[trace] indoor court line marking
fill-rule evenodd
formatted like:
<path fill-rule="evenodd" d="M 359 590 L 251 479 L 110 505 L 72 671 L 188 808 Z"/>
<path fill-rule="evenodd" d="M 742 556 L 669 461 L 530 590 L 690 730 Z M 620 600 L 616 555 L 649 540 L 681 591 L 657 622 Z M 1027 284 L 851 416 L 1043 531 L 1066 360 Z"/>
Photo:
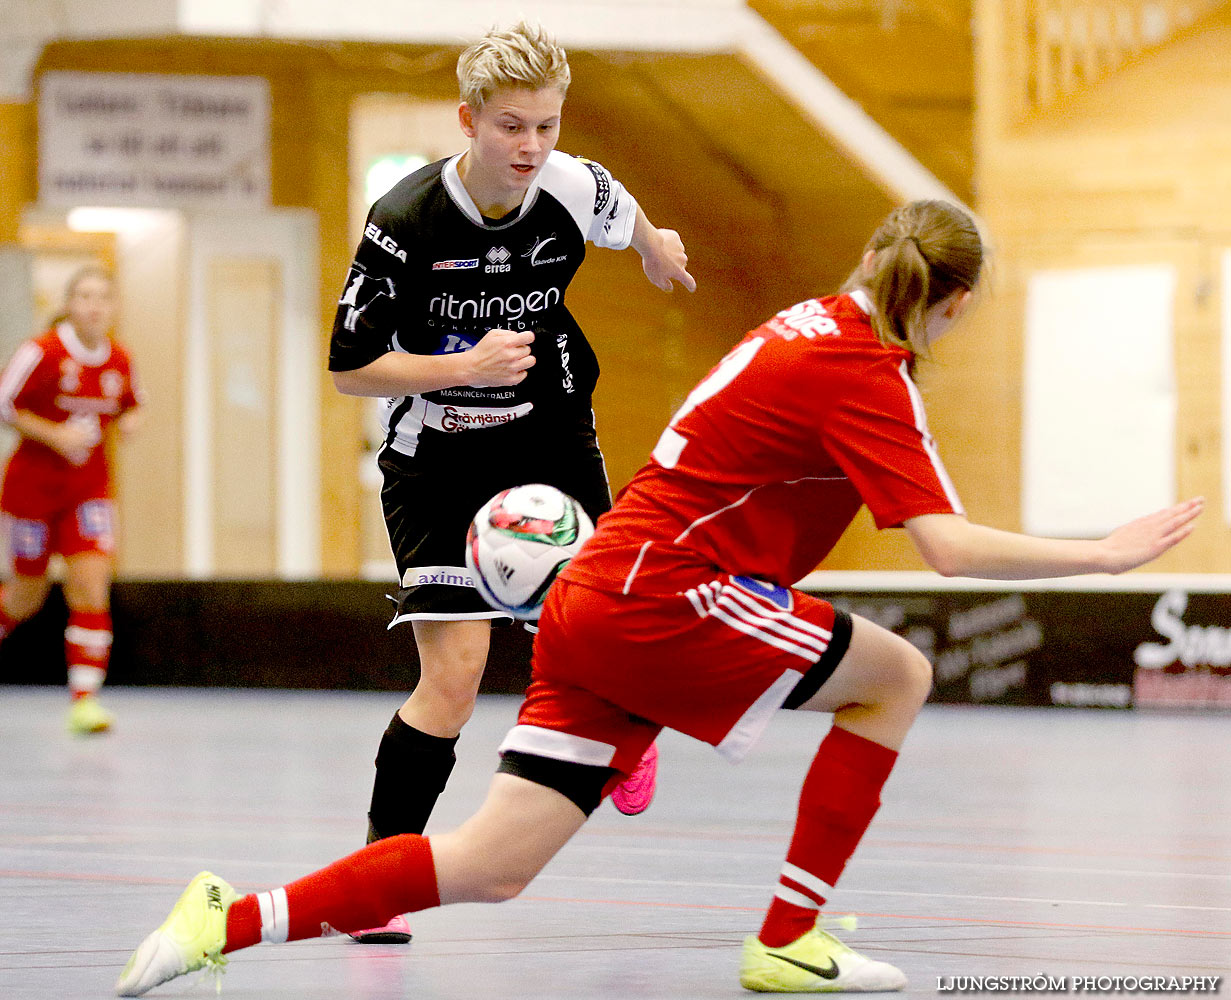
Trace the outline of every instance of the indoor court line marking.
<path fill-rule="evenodd" d="M 840 895 L 867 895 L 1031 904 L 1112 907 L 1129 909 L 1135 907 L 1186 911 L 1231 912 L 1231 907 L 1213 907 L 1182 904 L 1134 903 L 1116 901 L 1079 900 L 1027 897 L 1008 897 L 945 893 L 932 893 L 896 890 L 861 889 L 853 887 L 842 887 Z M 0 879 L 96 882 L 114 884 L 165 885 L 180 886 L 184 879 L 132 876 L 105 873 L 85 873 L 38 871 L 0 870 Z M 538 879 L 580 882 L 600 882 L 610 884 L 712 888 L 761 891 L 766 888 L 760 884 L 700 882 L 543 874 Z M 684 904 L 659 901 L 595 899 L 584 900 L 571 898 L 559 901 L 639 906 L 733 910 L 759 910 L 764 908 L 714 904 Z M 554 897 L 523 897 L 517 897 L 538 902 L 552 901 Z M 1231 931 L 1212 931 L 1203 933 L 1231 937 Z M 234 883 L 236 888 L 249 889 L 245 883 Z M 1091 926 L 1057 924 L 1053 926 Z"/>
<path fill-rule="evenodd" d="M 1005 844 L 978 842 L 954 842 L 886 839 L 878 836 L 868 836 L 861 843 L 861 849 L 879 846 L 900 849 L 929 849 L 975 853 L 981 851 L 1023 854 L 1040 854 L 1083 855 L 1177 861 L 1211 861 L 1231 865 L 1231 854 L 1181 854 L 1097 846 L 1060 846 Z M 710 841 L 779 842 L 789 838 L 792 829 L 784 826 L 781 833 L 724 833 L 718 829 L 691 828 L 686 831 L 675 828 L 618 832 L 610 827 L 585 827 L 588 836 L 605 836 L 621 839 L 690 839 L 694 837 Z M 653 850 L 642 848 L 633 848 L 630 850 Z"/>
<path fill-rule="evenodd" d="M 1218 879 L 1231 880 L 1231 872 L 1179 872 L 1132 869 L 1104 869 L 1076 867 L 1021 865 L 998 862 L 986 862 L 928 859 L 925 863 L 917 859 L 864 857 L 858 853 L 852 863 L 864 865 L 882 864 L 887 865 L 914 866 L 926 864 L 930 867 L 964 868 L 1016 872 L 1032 872 L 1066 874 L 1085 874 L 1115 876 Z M 621 854 L 649 856 L 676 856 L 743 859 L 752 858 L 762 859 L 768 857 L 765 852 L 712 851 L 701 848 L 621 848 Z M 611 851 L 610 845 L 594 845 L 576 841 L 569 845 L 569 853 L 593 853 Z"/>

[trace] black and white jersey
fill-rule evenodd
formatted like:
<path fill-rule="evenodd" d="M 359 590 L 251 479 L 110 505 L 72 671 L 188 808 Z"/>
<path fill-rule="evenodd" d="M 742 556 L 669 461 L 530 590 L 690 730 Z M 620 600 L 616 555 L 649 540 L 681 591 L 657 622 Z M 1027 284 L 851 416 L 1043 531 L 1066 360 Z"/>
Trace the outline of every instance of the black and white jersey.
<path fill-rule="evenodd" d="M 511 423 L 537 409 L 540 415 L 557 410 L 588 413 L 599 369 L 594 353 L 565 304 L 565 291 L 584 257 L 586 243 L 620 250 L 630 245 L 637 211 L 635 201 L 600 164 L 553 150 L 528 191 L 519 211 L 498 221 L 484 219 L 458 177 L 458 155 L 426 166 L 403 179 L 373 206 L 342 295 L 332 333 L 329 367 L 331 371 L 357 370 L 391 351 L 428 355 L 470 350 L 490 329 L 533 330 L 535 363 L 520 384 L 509 387 L 457 387 L 386 400 L 382 412 L 386 448 L 427 461 L 448 457 L 450 435 Z"/>

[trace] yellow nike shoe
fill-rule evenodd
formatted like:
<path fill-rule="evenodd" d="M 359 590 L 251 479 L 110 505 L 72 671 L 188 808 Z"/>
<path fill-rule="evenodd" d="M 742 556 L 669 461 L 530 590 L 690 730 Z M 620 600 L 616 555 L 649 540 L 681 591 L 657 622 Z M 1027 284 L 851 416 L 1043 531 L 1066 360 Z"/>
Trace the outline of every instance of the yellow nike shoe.
<path fill-rule="evenodd" d="M 894 966 L 864 957 L 827 932 L 816 927 L 784 947 L 769 948 L 754 935 L 745 939 L 739 981 L 744 988 L 759 992 L 795 993 L 896 991 L 902 989 L 907 981 L 905 975 Z"/>
<path fill-rule="evenodd" d="M 71 703 L 67 720 L 67 728 L 71 733 L 79 735 L 88 735 L 101 733 L 110 729 L 113 723 L 113 717 L 91 694 L 74 699 Z"/>
<path fill-rule="evenodd" d="M 220 953 L 226 942 L 226 917 L 231 904 L 240 897 L 228 883 L 209 872 L 201 872 L 190 882 L 161 926 L 145 938 L 130 958 L 116 983 L 116 995 L 123 997 L 141 996 L 151 988 L 176 977 L 207 967 L 219 976 L 228 960 Z"/>

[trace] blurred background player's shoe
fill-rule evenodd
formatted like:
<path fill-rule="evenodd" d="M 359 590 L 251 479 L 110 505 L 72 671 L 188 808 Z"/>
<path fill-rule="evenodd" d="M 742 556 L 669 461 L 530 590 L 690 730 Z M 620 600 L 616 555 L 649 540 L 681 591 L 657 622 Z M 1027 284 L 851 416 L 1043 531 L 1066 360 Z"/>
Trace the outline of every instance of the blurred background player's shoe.
<path fill-rule="evenodd" d="M 117 996 L 140 996 L 153 987 L 176 977 L 207 967 L 218 976 L 228 961 L 221 953 L 226 943 L 226 924 L 229 907 L 240 897 L 228 883 L 209 872 L 200 872 L 188 885 L 162 925 L 144 939 L 130 958 L 115 986 Z"/>
<path fill-rule="evenodd" d="M 658 753 L 656 745 L 652 743 L 646 750 L 633 773 L 613 790 L 611 797 L 613 805 L 622 813 L 629 815 L 636 815 L 646 810 L 651 803 L 656 790 Z"/>
<path fill-rule="evenodd" d="M 353 931 L 348 934 L 356 942 L 367 944 L 405 944 L 411 941 L 412 935 L 407 921 L 403 915 L 396 915 L 388 923 L 381 927 Z"/>
<path fill-rule="evenodd" d="M 740 984 L 747 989 L 760 992 L 804 993 L 819 992 L 873 992 L 901 990 L 906 984 L 906 976 L 894 966 L 866 958 L 823 930 L 815 927 L 788 945 L 772 948 L 765 945 L 755 936 L 745 938 L 740 973 Z"/>
<path fill-rule="evenodd" d="M 67 729 L 74 734 L 86 735 L 107 732 L 113 724 L 113 716 L 91 695 L 84 695 L 74 699 L 71 703 L 67 719 Z"/>

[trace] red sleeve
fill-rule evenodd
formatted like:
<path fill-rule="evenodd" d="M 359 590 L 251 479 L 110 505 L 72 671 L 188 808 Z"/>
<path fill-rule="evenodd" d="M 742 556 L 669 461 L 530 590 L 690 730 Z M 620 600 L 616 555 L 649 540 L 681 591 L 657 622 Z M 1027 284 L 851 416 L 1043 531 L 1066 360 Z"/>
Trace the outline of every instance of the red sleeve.
<path fill-rule="evenodd" d="M 847 475 L 876 520 L 878 528 L 896 527 L 911 517 L 935 513 L 965 513 L 929 432 L 920 395 L 903 367 L 897 368 L 888 361 L 873 366 L 858 383 L 857 390 L 832 403 L 821 428 L 823 446 Z"/>

